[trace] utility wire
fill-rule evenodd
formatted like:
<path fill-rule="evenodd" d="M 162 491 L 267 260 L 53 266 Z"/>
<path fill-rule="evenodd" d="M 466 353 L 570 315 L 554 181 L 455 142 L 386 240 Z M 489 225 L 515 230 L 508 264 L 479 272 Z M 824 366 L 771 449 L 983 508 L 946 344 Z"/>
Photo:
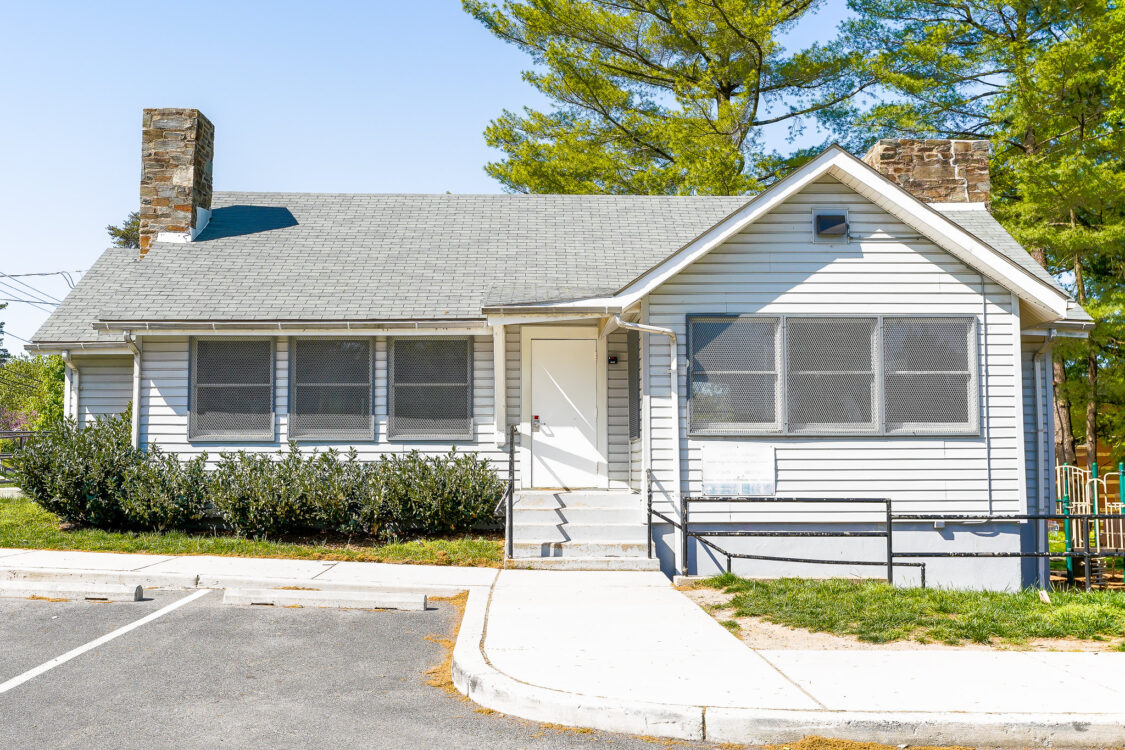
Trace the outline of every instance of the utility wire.
<path fill-rule="evenodd" d="M 17 278 L 3 272 L 0 272 L 0 276 L 10 278 L 18 284 L 41 296 L 57 302 L 62 302 L 58 298 L 26 283 Z"/>
<path fill-rule="evenodd" d="M 57 306 L 60 303 L 45 302 L 14 298 L 0 298 L 0 302 L 20 302 L 38 306 L 49 305 Z"/>
<path fill-rule="evenodd" d="M 3 329 L 0 329 L 0 337 L 5 337 L 9 336 L 25 343 L 34 343 L 29 340 Z"/>
<path fill-rule="evenodd" d="M 48 295 L 36 292 L 33 288 L 30 292 L 26 290 L 20 289 L 4 281 L 0 281 L 0 287 L 16 295 L 21 295 L 24 297 L 29 297 L 45 304 L 58 303 L 62 301 Z M 0 272 L 0 276 L 3 276 L 2 272 Z"/>

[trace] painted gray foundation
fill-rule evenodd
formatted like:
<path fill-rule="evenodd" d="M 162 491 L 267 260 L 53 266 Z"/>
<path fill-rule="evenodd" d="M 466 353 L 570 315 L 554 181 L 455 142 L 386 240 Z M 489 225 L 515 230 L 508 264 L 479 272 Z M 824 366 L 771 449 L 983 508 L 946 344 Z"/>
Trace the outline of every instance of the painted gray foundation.
<path fill-rule="evenodd" d="M 716 537 L 711 540 L 724 549 L 742 553 L 830 560 L 874 561 L 880 565 L 816 564 L 734 559 L 731 572 L 749 578 L 805 577 L 814 578 L 837 577 L 886 579 L 886 539 L 878 537 L 845 538 L 827 537 L 800 538 L 736 537 Z M 981 524 L 947 523 L 944 528 L 935 528 L 932 523 L 896 524 L 894 538 L 895 552 L 1014 552 L 1035 550 L 1036 536 L 1030 524 L 1014 522 L 988 522 Z M 902 586 L 920 585 L 919 568 L 901 566 L 905 562 L 925 562 L 927 586 L 964 589 L 1013 590 L 1037 584 L 1039 567 L 1034 559 L 1005 558 L 896 558 L 895 583 Z M 719 530 L 743 530 L 860 531 L 883 530 L 880 524 L 848 523 L 788 525 L 784 524 L 701 523 L 692 525 L 692 531 Z M 692 538 L 688 552 L 689 574 L 694 575 L 714 575 L 726 571 L 727 558 Z M 674 571 L 676 535 L 670 525 L 660 524 L 653 527 L 655 547 L 663 571 L 670 576 Z"/>

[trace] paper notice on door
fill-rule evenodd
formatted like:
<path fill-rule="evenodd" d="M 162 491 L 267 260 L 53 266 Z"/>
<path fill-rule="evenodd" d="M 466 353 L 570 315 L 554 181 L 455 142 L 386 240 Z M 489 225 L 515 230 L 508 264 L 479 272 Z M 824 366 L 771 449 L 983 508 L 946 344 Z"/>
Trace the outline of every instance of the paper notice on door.
<path fill-rule="evenodd" d="M 702 444 L 702 474 L 703 494 L 707 496 L 773 496 L 776 490 L 775 446 L 739 442 L 719 441 L 707 441 Z"/>

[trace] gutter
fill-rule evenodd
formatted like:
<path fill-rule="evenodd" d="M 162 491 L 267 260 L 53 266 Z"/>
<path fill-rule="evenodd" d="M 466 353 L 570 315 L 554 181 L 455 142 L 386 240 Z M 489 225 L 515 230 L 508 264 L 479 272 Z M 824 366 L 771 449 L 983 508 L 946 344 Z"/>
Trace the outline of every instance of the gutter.
<path fill-rule="evenodd" d="M 152 321 L 111 320 L 102 319 L 92 324 L 96 330 L 109 331 L 123 331 L 128 334 L 137 331 L 182 330 L 203 330 L 216 331 L 228 329 L 287 330 L 297 329 L 370 330 L 396 329 L 415 330 L 454 328 L 488 328 L 488 322 L 482 319 L 454 320 L 434 319 L 425 321 L 379 320 L 274 320 L 223 321 L 203 320 Z"/>
<path fill-rule="evenodd" d="M 1042 361 L 1049 350 L 1056 336 L 1056 330 L 1051 327 L 1045 340 L 1033 356 L 1033 368 L 1037 442 L 1036 447 L 1037 486 L 1037 502 L 1040 513 L 1046 513 L 1048 500 L 1046 496 L 1049 475 L 1046 460 L 1045 442 L 1047 438 L 1047 422 L 1043 395 L 1042 374 Z M 1047 524 L 1045 519 L 1040 519 L 1037 524 L 1037 551 L 1046 551 L 1047 543 Z M 1044 564 L 1049 571 L 1049 561 L 1040 562 L 1039 581 L 1040 588 L 1046 588 L 1048 584 L 1047 576 L 1044 576 Z"/>
<path fill-rule="evenodd" d="M 672 422 L 674 441 L 672 456 L 674 483 L 672 489 L 672 499 L 675 509 L 680 507 L 681 486 L 680 425 L 678 367 L 678 341 L 676 333 L 673 329 L 623 321 L 618 314 L 612 319 L 616 326 L 628 330 L 634 330 L 642 333 L 668 336 L 670 348 L 670 366 L 669 370 Z M 649 398 L 646 419 L 646 423 L 649 428 L 644 435 L 646 460 L 642 462 L 642 476 L 647 476 L 652 453 L 651 446 L 652 403 Z M 683 558 L 680 562 L 681 575 L 688 575 L 688 560 Z M 677 545 L 675 549 L 682 549 L 684 545 Z"/>
<path fill-rule="evenodd" d="M 123 338 L 125 344 L 133 354 L 132 412 L 131 417 L 131 435 L 133 448 L 139 447 L 140 409 L 141 351 L 136 339 L 130 331 L 126 331 Z"/>

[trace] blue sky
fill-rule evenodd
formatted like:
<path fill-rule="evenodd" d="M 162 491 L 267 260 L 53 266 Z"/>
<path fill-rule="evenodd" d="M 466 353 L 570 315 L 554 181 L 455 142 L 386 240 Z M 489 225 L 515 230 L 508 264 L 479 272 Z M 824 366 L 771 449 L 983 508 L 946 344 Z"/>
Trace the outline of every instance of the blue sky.
<path fill-rule="evenodd" d="M 483 164 L 497 156 L 483 144 L 482 129 L 502 110 L 544 103 L 519 77 L 529 60 L 518 50 L 495 39 L 452 0 L 418 0 L 414 2 L 149 2 L 6 3 L 0 30 L 0 99 L 6 104 L 0 123 L 0 272 L 10 274 L 85 270 L 108 244 L 104 228 L 137 207 L 141 111 L 144 107 L 181 106 L 200 108 L 216 124 L 215 188 L 219 190 L 500 193 L 500 187 L 483 172 Z M 806 19 L 790 37 L 794 46 L 825 38 L 843 15 L 843 0 L 831 0 L 816 16 Z M 49 313 L 30 304 L 14 303 L 0 313 L 8 333 L 28 339 Z M 59 277 L 26 277 L 22 280 L 59 299 L 69 287 Z M 4 344 L 12 352 L 22 351 L 19 340 L 9 335 Z M 782 131 L 771 135 L 772 145 L 785 148 Z M 0 297 L 14 296 L 1 286 Z"/>

